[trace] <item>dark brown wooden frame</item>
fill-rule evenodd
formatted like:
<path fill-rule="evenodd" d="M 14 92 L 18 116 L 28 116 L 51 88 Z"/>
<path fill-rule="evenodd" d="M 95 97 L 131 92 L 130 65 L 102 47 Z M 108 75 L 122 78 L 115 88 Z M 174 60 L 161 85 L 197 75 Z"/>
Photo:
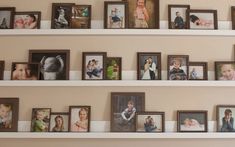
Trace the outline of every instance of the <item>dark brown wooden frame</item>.
<path fill-rule="evenodd" d="M 105 66 L 106 62 L 107 53 L 105 52 L 83 52 L 82 55 L 82 80 L 105 80 L 106 70 L 106 64 Z M 93 56 L 91 55 L 95 56 L 93 55 L 102 56 L 103 58 L 103 72 L 102 77 L 104 78 L 100 79 L 86 79 L 86 56 L 90 56 L 88 55 Z"/>
<path fill-rule="evenodd" d="M 0 11 L 10 11 L 11 12 L 10 21 L 10 28 L 8 29 L 13 29 L 14 19 L 15 7 L 0 7 Z M 1 22 L 0 21 L 0 23 L 1 23 Z"/>
<path fill-rule="evenodd" d="M 214 69 L 215 67 L 215 80 L 219 80 L 219 76 L 218 78 L 219 75 L 217 69 L 218 66 L 222 64 L 234 64 L 235 66 L 235 61 L 216 61 L 215 64 Z"/>
<path fill-rule="evenodd" d="M 31 63 L 32 61 L 32 55 L 34 54 L 41 53 L 39 54 L 43 53 L 46 54 L 50 53 L 54 54 L 58 53 L 59 54 L 65 54 L 66 56 L 65 63 L 66 61 L 65 66 L 66 66 L 65 70 L 66 78 L 61 80 L 69 80 L 70 63 L 70 51 L 69 49 L 65 49 L 57 50 L 59 49 L 55 50 L 57 49 L 51 50 L 53 49 L 47 50 L 41 49 L 43 50 L 37 49 L 32 49 L 30 50 L 29 51 L 29 61 L 27 61 Z"/>
<path fill-rule="evenodd" d="M 4 79 L 4 75 L 5 65 L 5 61 L 1 60 L 0 63 L 0 80 L 3 80 Z"/>
<path fill-rule="evenodd" d="M 208 111 L 198 110 L 178 110 L 177 113 L 177 132 L 186 132 L 184 133 L 189 132 L 208 132 Z M 205 123 L 205 130 L 203 131 L 182 131 L 180 128 L 180 115 L 183 113 L 191 113 L 195 114 L 198 113 L 202 113 L 204 115 Z"/>
<path fill-rule="evenodd" d="M 0 128 L 0 132 L 18 132 L 18 126 L 19 110 L 19 98 L 0 98 L 0 104 L 8 104 L 12 105 L 12 127 L 10 128 Z"/>
<path fill-rule="evenodd" d="M 191 9 L 190 8 L 190 5 L 168 5 L 168 28 L 170 29 L 174 29 L 176 28 L 172 28 L 171 23 L 171 8 L 186 8 L 187 9 L 185 13 L 186 14 L 185 19 L 186 17 L 185 24 L 185 28 L 183 29 L 188 29 L 188 21 L 189 23 L 187 15 L 187 10 Z"/>
<path fill-rule="evenodd" d="M 90 5 L 74 5 L 71 7 L 87 7 L 89 11 L 89 15 L 88 18 L 89 16 L 88 21 L 88 28 L 76 28 L 72 27 L 72 22 L 73 18 L 71 16 L 71 28 L 74 29 L 90 29 L 91 27 L 91 18 L 92 10 L 92 6 Z"/>
<path fill-rule="evenodd" d="M 91 114 L 91 106 L 82 105 L 80 106 L 69 106 L 69 132 L 73 132 L 71 130 L 71 117 L 72 119 L 71 113 L 72 109 L 74 109 L 87 108 L 88 110 L 88 131 L 86 132 L 90 132 L 90 128 Z M 81 133 L 85 133 L 83 132 L 78 132 Z"/>
<path fill-rule="evenodd" d="M 51 108 L 32 108 L 32 113 L 31 120 L 31 124 L 30 131 L 33 132 L 34 132 L 32 126 L 33 128 L 33 120 L 35 116 L 35 112 L 38 110 L 44 109 L 48 109 L 49 111 L 49 118 L 51 113 Z M 48 128 L 46 132 L 49 132 L 50 128 L 50 117 L 49 119 L 49 123 Z M 38 133 L 40 133 L 39 131 Z M 43 133 L 42 131 L 41 133 Z"/>
<path fill-rule="evenodd" d="M 153 133 L 158 133 L 165 132 L 165 112 L 160 112 L 154 111 L 156 112 L 152 111 L 147 111 L 145 112 L 137 112 L 136 115 L 136 131 L 138 132 Z M 161 115 L 162 119 L 162 131 L 160 132 L 153 131 L 153 132 L 139 131 L 137 131 L 138 126 L 137 128 L 138 116 L 141 115 Z"/>
<path fill-rule="evenodd" d="M 189 62 L 189 67 L 192 66 L 203 66 L 203 79 L 190 79 L 190 76 L 188 76 L 188 80 L 208 80 L 208 63 L 206 62 Z"/>
<path fill-rule="evenodd" d="M 156 64 L 158 75 L 157 79 L 154 80 L 161 80 L 161 53 L 159 52 L 137 52 L 137 78 L 138 80 L 142 80 L 141 78 L 140 69 L 141 71 L 140 64 L 141 66 L 140 60 L 141 56 L 157 56 L 157 64 Z"/>
<path fill-rule="evenodd" d="M 188 24 L 187 22 L 188 26 L 189 29 L 202 30 L 202 29 L 200 29 L 191 28 L 190 23 L 190 13 L 212 13 L 214 17 L 213 20 L 214 18 L 214 30 L 217 30 L 218 28 L 218 21 L 217 14 L 217 10 L 206 10 L 194 9 L 190 9 L 192 10 L 187 10 L 187 16 Z M 207 29 L 203 29 L 204 30 L 205 30 Z M 209 30 L 211 30 L 210 28 Z"/>
<path fill-rule="evenodd" d="M 67 126 L 69 130 L 69 113 L 65 112 L 51 112 L 50 115 L 50 123 L 52 118 L 51 116 L 54 115 L 67 115 L 68 117 L 68 123 L 67 121 L 68 125 L 67 123 L 68 126 Z M 50 125 L 49 132 L 54 132 L 50 130 L 52 129 L 51 126 L 52 128 L 51 124 L 51 122 Z M 69 132 L 67 131 L 63 131 L 62 132 L 58 132 L 56 133 Z M 63 121 L 64 121 L 64 120 L 63 119 Z"/>
<path fill-rule="evenodd" d="M 128 9 L 128 3 L 125 1 L 105 1 L 104 4 L 104 28 L 107 29 L 123 29 L 128 28 L 128 12 L 129 14 Z M 124 5 L 125 9 L 124 12 L 125 10 L 125 20 L 124 18 L 125 23 L 124 28 L 108 28 L 108 24 L 107 26 L 108 20 L 108 15 L 107 17 L 108 11 L 107 13 L 108 9 L 108 5 L 119 5 L 117 4 L 122 5 Z"/>
<path fill-rule="evenodd" d="M 113 115 L 114 111 L 113 105 L 117 105 L 118 104 L 114 103 L 114 99 L 116 95 L 120 95 L 131 96 L 141 96 L 142 98 L 141 102 L 142 101 L 141 105 L 142 103 L 141 107 L 144 109 L 138 112 L 143 112 L 145 111 L 145 93 L 143 92 L 111 92 L 111 121 L 110 125 L 111 123 L 110 128 L 111 132 L 125 132 L 121 130 L 119 131 L 117 131 L 113 130 L 114 124 L 114 119 Z M 136 132 L 136 128 L 135 131 L 124 131 L 127 132 Z M 134 117 L 135 124 L 134 124 L 136 127 L 136 119 Z M 137 112 L 139 111 L 135 111 Z"/>
<path fill-rule="evenodd" d="M 185 79 L 188 79 L 189 71 L 189 55 L 168 55 L 167 60 L 167 80 L 171 80 L 169 79 L 170 73 L 170 60 L 171 62 L 170 58 L 185 58 L 186 60 L 187 72 L 186 70 L 187 78 Z"/>
<path fill-rule="evenodd" d="M 107 80 L 111 80 L 113 79 L 108 79 L 107 74 L 107 68 L 108 66 L 107 65 L 109 60 L 118 60 L 118 61 L 120 64 L 119 69 L 119 73 L 118 71 L 119 75 L 119 79 L 117 80 L 122 80 L 122 58 L 120 57 L 106 57 L 106 65 L 104 66 L 106 66 L 105 70 L 106 68 L 106 72 L 105 79 Z"/>
<path fill-rule="evenodd" d="M 22 12 L 15 12 L 14 15 L 14 22 L 15 20 L 15 16 L 18 15 L 27 15 L 31 14 L 36 15 L 38 16 L 37 21 L 37 27 L 34 29 L 40 29 L 41 23 L 41 12 L 39 11 L 26 11 Z"/>
<path fill-rule="evenodd" d="M 235 6 L 231 6 L 231 16 L 232 26 L 232 30 L 235 30 Z"/>

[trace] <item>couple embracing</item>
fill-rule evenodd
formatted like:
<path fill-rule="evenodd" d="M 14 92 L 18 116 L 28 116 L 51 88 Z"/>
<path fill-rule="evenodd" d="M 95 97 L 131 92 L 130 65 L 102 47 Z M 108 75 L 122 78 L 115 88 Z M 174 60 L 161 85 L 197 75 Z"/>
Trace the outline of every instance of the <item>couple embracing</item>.
<path fill-rule="evenodd" d="M 147 57 L 149 58 L 145 60 L 144 69 L 144 73 L 142 77 L 142 80 L 155 80 L 156 65 L 155 61 L 154 63 L 152 57 Z"/>

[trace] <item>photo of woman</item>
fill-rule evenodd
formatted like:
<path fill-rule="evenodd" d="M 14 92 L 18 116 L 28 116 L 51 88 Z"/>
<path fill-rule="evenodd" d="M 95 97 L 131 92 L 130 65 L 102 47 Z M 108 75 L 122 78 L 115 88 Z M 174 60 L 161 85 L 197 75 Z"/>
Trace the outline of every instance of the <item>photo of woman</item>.
<path fill-rule="evenodd" d="M 50 124 L 50 132 L 68 132 L 68 128 L 69 114 L 67 113 L 51 113 Z"/>

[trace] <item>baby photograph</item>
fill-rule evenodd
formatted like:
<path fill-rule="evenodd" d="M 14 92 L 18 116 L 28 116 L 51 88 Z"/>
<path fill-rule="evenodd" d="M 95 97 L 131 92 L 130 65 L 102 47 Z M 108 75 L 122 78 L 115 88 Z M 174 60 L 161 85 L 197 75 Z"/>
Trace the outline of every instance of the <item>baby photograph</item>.
<path fill-rule="evenodd" d="M 24 62 L 20 63 L 14 62 L 12 63 L 11 80 L 39 80 L 39 72 L 40 74 L 39 68 L 39 64 L 37 63 L 22 63 Z"/>
<path fill-rule="evenodd" d="M 68 127 L 69 123 L 68 125 L 69 119 L 69 114 L 67 113 L 51 113 L 50 120 L 50 132 L 68 132 Z"/>
<path fill-rule="evenodd" d="M 40 29 L 41 12 L 16 12 L 14 18 L 14 29 Z"/>
<path fill-rule="evenodd" d="M 12 112 L 13 106 L 11 104 L 5 103 L 0 103 L 0 131 L 2 127 L 3 128 L 6 129 L 11 129 L 12 127 Z"/>
<path fill-rule="evenodd" d="M 235 80 L 235 62 L 231 61 L 233 62 L 229 62 L 225 61 L 227 62 L 215 62 L 215 79 L 218 80 L 226 81 L 228 80 L 232 81 Z"/>
<path fill-rule="evenodd" d="M 74 5 L 72 8 L 72 17 L 71 22 L 72 26 L 70 27 L 74 28 L 87 29 L 91 27 L 90 24 L 91 26 L 90 22 L 91 18 L 91 6 L 89 5 Z"/>
<path fill-rule="evenodd" d="M 187 19 L 186 10 L 189 9 L 190 6 L 188 5 L 180 6 L 180 4 L 177 8 L 177 4 L 176 6 L 173 6 L 169 8 L 170 10 L 169 9 L 170 17 L 169 15 L 170 19 L 170 24 L 169 28 L 174 29 L 186 29 L 187 27 Z"/>
<path fill-rule="evenodd" d="M 168 58 L 168 79 L 171 80 L 187 80 L 188 78 L 188 57 L 187 55 L 183 55 L 181 56 L 182 55 L 177 56 L 179 55 L 174 56 L 173 54 L 173 56 L 169 55 Z"/>
<path fill-rule="evenodd" d="M 31 132 L 49 132 L 50 124 L 50 117 L 51 109 L 49 108 L 33 108 L 32 111 L 31 128 Z"/>
<path fill-rule="evenodd" d="M 234 124 L 235 112 L 235 106 L 231 105 L 220 105 L 218 106 L 217 107 L 217 131 L 220 132 L 235 132 Z"/>
<path fill-rule="evenodd" d="M 189 12 L 189 17 L 190 29 L 201 29 L 212 30 L 218 27 L 214 25 L 216 20 L 213 19 L 215 19 L 214 15 L 216 14 L 212 13 L 207 13 L 199 12 L 195 13 L 193 12 Z"/>
<path fill-rule="evenodd" d="M 203 80 L 204 78 L 204 67 L 202 66 L 189 66 L 189 80 Z"/>

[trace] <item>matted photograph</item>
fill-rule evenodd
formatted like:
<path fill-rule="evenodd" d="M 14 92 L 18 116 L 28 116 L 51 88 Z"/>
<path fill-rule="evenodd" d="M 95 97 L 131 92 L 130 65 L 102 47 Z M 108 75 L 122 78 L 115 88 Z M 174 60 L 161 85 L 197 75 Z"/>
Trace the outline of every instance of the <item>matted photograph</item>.
<path fill-rule="evenodd" d="M 168 64 L 167 68 L 168 72 L 167 71 L 168 76 L 168 80 L 187 80 L 188 78 L 188 72 L 189 68 L 188 70 L 189 56 L 187 55 L 168 55 Z"/>
<path fill-rule="evenodd" d="M 232 29 L 235 30 L 235 6 L 232 6 L 231 9 L 231 15 L 232 25 Z"/>
<path fill-rule="evenodd" d="M 19 108 L 19 98 L 0 98 L 0 132 L 17 132 L 18 130 L 18 126 Z"/>
<path fill-rule="evenodd" d="M 195 110 L 197 111 L 177 111 L 177 131 L 180 132 L 208 132 L 207 111 L 199 111 Z"/>
<path fill-rule="evenodd" d="M 13 28 L 13 24 L 14 18 L 15 7 L 0 7 L 0 29 L 11 29 Z"/>
<path fill-rule="evenodd" d="M 15 12 L 14 15 L 14 29 L 40 29 L 41 17 L 41 12 L 37 11 L 34 11 L 30 12 Z"/>
<path fill-rule="evenodd" d="M 218 29 L 218 23 L 217 14 L 217 10 L 194 10 L 190 9 L 192 10 L 187 10 L 187 17 L 189 21 L 189 29 L 193 29 L 206 30 L 213 30 Z"/>
<path fill-rule="evenodd" d="M 136 112 L 141 112 L 145 111 L 145 93 L 141 92 L 112 92 L 111 95 L 111 132 L 135 132 L 136 130 Z"/>
<path fill-rule="evenodd" d="M 105 52 L 83 52 L 83 56 L 82 75 L 82 80 L 104 80 L 105 78 L 106 71 L 105 66 L 107 53 Z"/>
<path fill-rule="evenodd" d="M 50 118 L 50 127 L 49 131 L 52 132 L 68 132 L 69 120 L 69 113 L 59 112 L 52 112 Z"/>
<path fill-rule="evenodd" d="M 120 57 L 107 57 L 106 60 L 106 79 L 109 80 L 122 80 L 122 58 Z"/>
<path fill-rule="evenodd" d="M 137 79 L 140 80 L 161 80 L 161 53 L 157 52 L 138 52 L 137 55 Z"/>
<path fill-rule="evenodd" d="M 4 75 L 5 65 L 5 61 L 2 61 L 1 59 L 0 64 L 0 80 L 3 80 L 4 79 Z"/>
<path fill-rule="evenodd" d="M 168 5 L 168 28 L 171 29 L 187 29 L 188 27 L 187 23 L 188 23 L 187 15 L 186 11 L 190 9 L 190 5 Z"/>
<path fill-rule="evenodd" d="M 165 130 L 165 113 L 163 112 L 140 112 L 136 114 L 136 131 L 139 132 L 156 133 L 164 132 Z"/>
<path fill-rule="evenodd" d="M 217 131 L 220 132 L 235 132 L 234 126 L 235 124 L 234 125 L 235 111 L 235 105 L 217 105 L 216 109 L 217 117 Z"/>
<path fill-rule="evenodd" d="M 124 1 L 105 1 L 104 4 L 104 28 L 107 29 L 123 29 L 128 27 L 128 3 Z"/>
<path fill-rule="evenodd" d="M 91 5 L 75 5 L 73 6 L 72 7 L 72 15 L 71 24 L 71 28 L 76 29 L 87 29 L 91 28 L 91 14 L 92 12 Z"/>
<path fill-rule="evenodd" d="M 128 13 L 129 11 L 128 20 L 128 28 L 137 29 L 159 29 L 159 12 L 160 14 L 159 7 L 159 0 L 122 0 L 128 2 Z"/>
<path fill-rule="evenodd" d="M 207 62 L 189 62 L 189 80 L 208 80 L 208 67 Z"/>
<path fill-rule="evenodd" d="M 40 64 L 40 80 L 69 80 L 70 59 L 70 50 L 65 49 L 63 50 L 29 50 L 29 62 L 38 63 Z"/>
<path fill-rule="evenodd" d="M 50 118 L 51 108 L 33 108 L 32 110 L 31 127 L 31 132 L 49 132 L 50 126 Z"/>
<path fill-rule="evenodd" d="M 69 131 L 72 132 L 90 132 L 90 123 L 91 111 L 91 107 L 89 106 L 70 106 L 69 109 L 70 118 L 69 121 Z"/>
<path fill-rule="evenodd" d="M 224 81 L 228 80 L 232 81 L 235 80 L 235 61 L 218 61 L 220 62 L 215 62 L 215 80 L 219 80 Z"/>

